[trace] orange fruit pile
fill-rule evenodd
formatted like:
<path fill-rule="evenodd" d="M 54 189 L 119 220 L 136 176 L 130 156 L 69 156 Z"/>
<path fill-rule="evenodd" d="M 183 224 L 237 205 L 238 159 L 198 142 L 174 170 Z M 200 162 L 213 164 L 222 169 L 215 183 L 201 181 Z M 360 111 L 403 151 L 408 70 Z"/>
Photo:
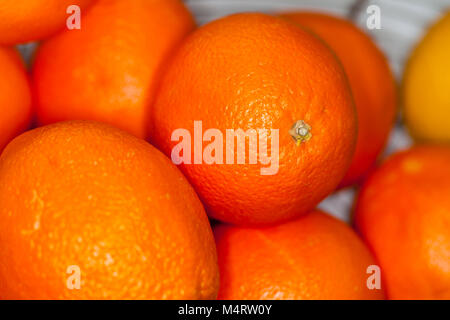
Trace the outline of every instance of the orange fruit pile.
<path fill-rule="evenodd" d="M 395 83 L 385 56 L 365 32 L 348 20 L 320 13 L 294 11 L 281 14 L 239 13 L 223 17 L 197 28 L 192 14 L 181 0 L 137 0 L 19 1 L 5 0 L 0 2 L 0 299 L 426 299 L 450 299 L 450 145 L 421 145 L 392 155 L 377 167 L 395 119 L 397 103 Z M 352 227 L 317 209 L 319 203 L 340 188 L 361 187 L 356 197 Z M 40 40 L 27 71 L 14 45 Z M 72 29 L 66 24 L 75 5 L 80 11 L 80 29 Z M 435 64 L 429 64 L 425 74 L 438 74 Z M 422 108 L 421 115 L 432 117 Z M 446 38 L 444 28 L 439 38 Z"/>

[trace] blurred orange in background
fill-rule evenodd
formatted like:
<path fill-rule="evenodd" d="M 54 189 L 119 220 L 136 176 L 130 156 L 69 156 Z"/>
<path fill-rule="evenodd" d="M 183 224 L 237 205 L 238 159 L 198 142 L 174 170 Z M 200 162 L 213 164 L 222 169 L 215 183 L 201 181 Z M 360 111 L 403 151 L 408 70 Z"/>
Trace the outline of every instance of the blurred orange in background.
<path fill-rule="evenodd" d="M 131 1 L 111 0 L 99 0 L 83 17 L 81 30 L 66 30 L 47 40 L 39 47 L 34 60 L 33 71 L 33 83 L 39 124 L 43 125 L 64 120 L 95 120 L 108 123 L 128 131 L 141 138 L 145 138 L 148 126 L 149 109 L 152 103 L 160 75 L 164 71 L 166 60 L 179 43 L 194 27 L 194 21 L 191 15 L 180 0 L 135 0 Z"/>
<path fill-rule="evenodd" d="M 368 179 L 362 188 L 357 203 L 355 217 L 356 226 L 374 253 L 380 264 L 387 294 L 389 299 L 450 299 L 450 147 L 423 145 L 393 155 L 376 171 Z"/>
<path fill-rule="evenodd" d="M 30 87 L 24 64 L 18 52 L 12 48 L 0 47 L 0 154 L 5 146 L 17 135 L 29 127 L 31 120 L 31 96 Z"/>
<path fill-rule="evenodd" d="M 440 20 L 434 23 L 414 50 L 406 65 L 402 87 L 403 107 L 405 122 L 410 134 L 418 141 L 424 143 L 443 143 L 450 144 L 450 11 L 447 11 Z"/>

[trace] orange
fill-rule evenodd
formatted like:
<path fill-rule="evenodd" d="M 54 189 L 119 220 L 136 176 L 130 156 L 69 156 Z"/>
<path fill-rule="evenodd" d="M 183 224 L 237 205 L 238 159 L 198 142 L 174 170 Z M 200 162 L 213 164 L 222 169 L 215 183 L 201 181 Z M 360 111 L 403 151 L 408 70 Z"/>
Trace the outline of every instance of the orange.
<path fill-rule="evenodd" d="M 331 51 L 312 35 L 278 18 L 262 14 L 247 13 L 228 16 L 197 29 L 182 45 L 175 55 L 164 77 L 152 111 L 151 140 L 177 163 L 183 161 L 180 166 L 202 199 L 211 217 L 236 224 L 267 224 L 287 220 L 308 212 L 321 200 L 334 190 L 342 179 L 350 163 L 356 139 L 356 117 L 349 87 L 342 69 Z M 223 150 L 223 165 L 218 155 L 215 162 L 195 161 L 194 149 L 200 149 L 200 144 L 177 138 L 176 129 L 185 129 L 194 137 L 194 121 L 201 121 L 203 130 L 215 129 L 218 139 L 223 135 L 223 149 L 219 140 L 214 140 L 219 145 L 211 155 L 217 155 Z M 246 150 L 239 152 L 237 138 L 226 147 L 226 131 L 232 130 L 250 133 L 253 129 L 257 139 L 246 139 Z M 192 146 L 191 151 L 175 152 L 180 143 Z M 206 141 L 204 153 L 208 154 L 210 144 Z M 271 155 L 270 163 L 264 159 L 266 154 Z M 191 164 L 185 154 L 192 153 Z"/>
<path fill-rule="evenodd" d="M 376 171 L 370 176 L 361 190 L 356 207 L 356 225 L 378 259 L 381 267 L 388 298 L 393 299 L 450 299 L 450 154 L 450 147 L 431 146 L 417 146 L 392 156 Z"/>
<path fill-rule="evenodd" d="M 64 28 L 66 21 L 71 15 L 72 11 L 67 13 L 68 7 L 72 5 L 79 6 L 82 13 L 94 0 L 28 0 L 24 1 L 10 0 L 2 0 L 0 3 L 0 44 L 15 44 L 28 42 L 45 38 Z"/>
<path fill-rule="evenodd" d="M 369 251 L 351 228 L 342 222 L 319 211 L 314 211 L 296 220 L 280 225 L 264 228 L 247 228 L 221 225 L 214 229 L 217 247 L 221 280 L 219 299 L 231 300 L 242 299 L 384 299 L 383 289 L 367 289 L 367 279 L 371 276 L 367 273 L 367 268 L 375 263 Z"/>
<path fill-rule="evenodd" d="M 146 142 L 115 128 L 100 123 L 77 121 L 55 124 L 30 131 L 14 139 L 5 150 L 0 159 L 0 298 L 7 299 L 211 299 L 217 296 L 219 276 L 213 235 L 205 212 L 193 189 L 175 166 L 162 154 Z M 75 289 L 67 284 L 76 285 L 77 281 L 72 275 L 80 278 L 80 289 Z"/>
<path fill-rule="evenodd" d="M 347 74 L 355 101 L 358 117 L 358 137 L 356 149 L 351 165 L 346 175 L 341 183 L 341 187 L 349 186 L 360 181 L 371 168 L 384 148 L 391 130 L 393 126 L 396 112 L 396 86 L 386 58 L 369 37 L 348 20 L 320 13 L 306 12 L 291 12 L 280 15 L 288 20 L 301 25 L 322 38 L 336 54 L 342 63 Z"/>
<path fill-rule="evenodd" d="M 24 65 L 17 51 L 10 48 L 0 47 L 0 137 L 0 153 L 9 141 L 29 127 L 31 120 L 31 96 L 29 83 Z"/>
<path fill-rule="evenodd" d="M 145 137 L 148 124 L 148 114 L 160 74 L 164 67 L 165 61 L 185 35 L 194 28 L 193 18 L 180 0 L 135 0 L 131 1 L 111 0 L 100 0 L 84 15 L 82 30 L 67 30 L 44 42 L 37 52 L 33 69 L 33 77 L 39 123 L 43 125 L 64 120 L 95 120 L 108 123 L 130 132 L 141 138 Z"/>
<path fill-rule="evenodd" d="M 445 143 L 450 145 L 450 43 L 450 7 L 439 15 L 439 19 L 428 26 L 423 38 L 416 44 L 407 60 L 404 70 L 401 89 L 402 101 L 402 113 L 408 131 L 415 140 L 424 143 Z"/>

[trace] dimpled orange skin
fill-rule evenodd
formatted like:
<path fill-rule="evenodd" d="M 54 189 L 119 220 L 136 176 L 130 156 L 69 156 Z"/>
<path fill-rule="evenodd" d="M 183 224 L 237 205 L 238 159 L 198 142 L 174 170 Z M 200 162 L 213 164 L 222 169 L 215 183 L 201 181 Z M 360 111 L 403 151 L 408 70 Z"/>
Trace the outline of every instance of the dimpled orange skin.
<path fill-rule="evenodd" d="M 31 95 L 29 82 L 23 62 L 20 57 L 19 53 L 13 49 L 0 46 L 0 68 L 1 72 L 0 77 L 0 154 L 9 141 L 26 129 L 27 129 L 31 121 Z"/>
<path fill-rule="evenodd" d="M 214 299 L 217 295 L 219 278 L 214 240 L 206 214 L 195 192 L 177 168 L 161 153 L 149 144 L 122 131 L 101 123 L 77 121 L 56 124 L 32 130 L 16 138 L 5 150 L 0 159 L 0 298 L 5 299 Z M 79 266 L 81 273 L 81 290 L 69 290 L 66 285 L 69 275 L 65 272 L 70 265 Z"/>
<path fill-rule="evenodd" d="M 369 276 L 366 272 L 368 266 L 375 264 L 374 260 L 369 251 L 351 228 L 342 222 L 320 211 L 314 211 L 298 219 L 281 225 L 265 228 L 247 228 L 222 225 L 214 228 L 221 275 L 221 284 L 218 298 L 223 300 L 250 299 L 274 300 L 283 299 L 384 299 L 383 289 L 369 290 L 366 285 Z"/>
<path fill-rule="evenodd" d="M 308 212 L 321 200 L 334 190 L 344 175 L 350 163 L 356 139 L 356 116 L 349 88 L 343 71 L 333 54 L 323 44 L 310 34 L 278 18 L 262 14 L 235 14 L 218 20 L 198 29 L 185 41 L 175 56 L 162 82 L 152 113 L 151 141 L 169 156 L 178 141 L 171 141 L 171 134 L 178 128 L 188 129 L 193 137 L 194 120 L 201 120 L 204 131 L 211 128 L 219 129 L 225 138 L 226 129 L 256 129 L 279 130 L 279 171 L 272 175 L 261 175 L 261 169 L 270 165 L 249 164 L 248 145 L 245 164 L 218 164 L 180 164 L 181 168 L 198 193 L 211 217 L 227 222 L 243 225 L 261 225 L 287 220 Z M 289 131 L 298 120 L 304 120 L 311 128 L 312 139 L 297 145 Z M 273 134 L 269 134 L 268 145 L 269 150 Z M 224 163 L 227 154 L 224 146 Z M 234 150 L 236 156 L 237 148 L 235 143 Z"/>
<path fill-rule="evenodd" d="M 0 3 L 0 44 L 18 44 L 43 39 L 51 35 L 64 28 L 67 20 L 73 12 L 67 13 L 68 7 L 72 5 L 78 5 L 82 12 L 88 8 L 90 4 L 94 2 L 93 0 L 28 0 L 24 1 L 10 0 L 2 0 Z"/>
<path fill-rule="evenodd" d="M 362 188 L 357 202 L 355 219 L 356 225 L 365 240 L 372 249 L 380 264 L 388 298 L 393 299 L 450 299 L 450 147 L 418 146 L 391 156 L 381 167 L 370 176 Z"/>
<path fill-rule="evenodd" d="M 355 153 L 350 167 L 340 186 L 345 187 L 361 181 L 361 180 L 372 167 L 386 144 L 390 131 L 394 124 L 397 102 L 395 81 L 386 58 L 369 37 L 348 20 L 320 13 L 308 12 L 290 12 L 279 15 L 287 20 L 295 22 L 318 35 L 327 43 L 336 54 L 342 63 L 349 79 L 358 115 L 358 139 Z"/>
<path fill-rule="evenodd" d="M 165 61 L 179 43 L 194 27 L 194 19 L 180 0 L 135 0 L 131 1 L 111 0 L 99 0 L 83 17 L 81 30 L 67 30 L 44 42 L 37 52 L 33 68 L 33 79 L 39 124 L 47 124 L 64 120 L 93 120 L 105 122 L 128 131 L 141 138 L 145 138 L 148 125 L 148 113 L 152 103 L 160 72 L 164 69 Z"/>

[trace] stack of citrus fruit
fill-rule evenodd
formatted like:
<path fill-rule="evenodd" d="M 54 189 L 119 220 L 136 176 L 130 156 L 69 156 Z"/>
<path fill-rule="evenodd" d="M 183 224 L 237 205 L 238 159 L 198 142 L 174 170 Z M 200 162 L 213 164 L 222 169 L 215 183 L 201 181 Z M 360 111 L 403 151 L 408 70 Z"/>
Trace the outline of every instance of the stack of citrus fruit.
<path fill-rule="evenodd" d="M 195 30 L 194 18 L 180 0 L 152 0 L 32 1 L 18 16 L 19 3 L 7 0 L 0 7 L 0 119 L 0 299 L 357 299 L 450 298 L 450 170 L 450 146 L 420 146 L 391 157 L 378 169 L 373 169 L 384 147 L 395 118 L 397 102 L 394 80 L 384 55 L 364 32 L 347 20 L 320 13 L 300 12 L 277 14 L 243 13 L 221 18 Z M 414 99 L 431 63 L 433 46 L 449 33 L 445 17 L 425 40 L 411 60 L 404 84 L 405 113 L 412 131 L 420 140 L 446 142 L 444 126 L 437 124 L 436 135 L 429 124 L 435 116 L 430 115 L 424 130 L 418 130 L 415 117 L 426 113 L 420 106 L 427 98 Z M 341 187 L 362 184 L 355 211 L 355 224 L 361 238 L 350 226 L 316 209 L 319 202 Z M 33 60 L 30 77 L 11 45 L 42 39 Z M 64 28 L 71 4 L 80 10 L 81 29 Z M 212 230 L 208 216 L 219 221 Z M 37 128 L 27 131 L 34 116 Z M 443 92 L 439 101 L 445 106 L 446 96 Z"/>

